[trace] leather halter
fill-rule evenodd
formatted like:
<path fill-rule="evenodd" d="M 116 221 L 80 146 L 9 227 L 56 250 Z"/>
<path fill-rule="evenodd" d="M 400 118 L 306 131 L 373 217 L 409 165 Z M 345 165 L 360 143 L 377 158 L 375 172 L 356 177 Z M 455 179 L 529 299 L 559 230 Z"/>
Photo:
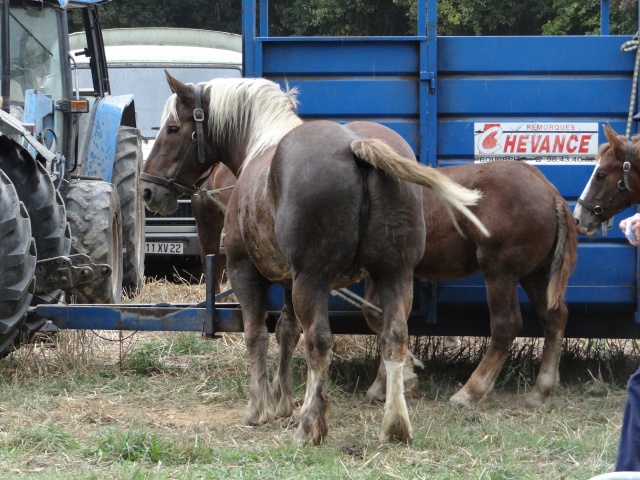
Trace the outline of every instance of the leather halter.
<path fill-rule="evenodd" d="M 624 193 L 627 201 L 627 206 L 631 205 L 628 193 L 632 191 L 629 184 L 629 173 L 631 169 L 630 157 L 633 144 L 631 140 L 628 140 L 625 156 L 625 160 L 623 164 L 622 179 L 618 181 L 617 189 L 609 194 L 609 195 L 602 203 L 602 205 L 593 205 L 580 198 L 576 202 L 597 216 L 602 216 L 604 212 L 609 206 L 612 200 L 620 193 Z"/>
<path fill-rule="evenodd" d="M 202 109 L 201 88 L 197 83 L 194 87 L 195 107 L 193 111 L 193 117 L 196 123 L 196 130 L 192 135 L 192 140 L 180 163 L 175 175 L 171 178 L 162 177 L 143 172 L 139 174 L 141 179 L 153 183 L 169 188 L 182 194 L 193 195 L 209 175 L 217 163 L 214 152 L 204 140 L 204 132 L 203 123 L 205 119 L 204 109 Z M 189 169 L 194 158 L 196 158 L 200 164 L 204 164 L 206 160 L 205 153 L 212 159 L 213 163 L 209 172 L 196 182 L 194 186 L 190 187 L 183 185 L 182 178 Z M 197 150 L 197 157 L 194 155 Z"/>

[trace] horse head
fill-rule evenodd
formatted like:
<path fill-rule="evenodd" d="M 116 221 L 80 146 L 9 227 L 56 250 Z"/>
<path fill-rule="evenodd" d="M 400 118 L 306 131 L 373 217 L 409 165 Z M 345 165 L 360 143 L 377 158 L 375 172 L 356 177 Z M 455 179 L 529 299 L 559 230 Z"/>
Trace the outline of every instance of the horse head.
<path fill-rule="evenodd" d="M 169 85 L 173 94 L 166 102 L 163 113 L 162 124 L 141 175 L 141 186 L 143 199 L 150 210 L 165 214 L 172 212 L 177 208 L 177 200 L 182 194 L 192 195 L 218 161 L 211 144 L 208 126 L 208 95 L 201 85 L 185 84 L 174 78 L 165 71 Z"/>
<path fill-rule="evenodd" d="M 225 163 L 236 177 L 251 159 L 277 145 L 283 136 L 302 122 L 296 111 L 296 88 L 282 90 L 278 84 L 270 80 L 258 78 L 219 78 L 202 85 L 183 84 L 166 72 L 168 82 L 173 94 L 166 103 L 163 113 L 162 125 L 141 176 L 143 198 L 150 210 L 166 214 L 176 208 L 178 197 L 183 194 L 192 194 L 218 161 Z"/>
<path fill-rule="evenodd" d="M 579 233 L 591 236 L 597 234 L 599 225 L 613 217 L 618 212 L 631 205 L 639 203 L 640 199 L 640 177 L 637 170 L 640 151 L 636 136 L 632 141 L 618 134 L 606 123 L 604 130 L 608 143 L 601 145 L 595 169 L 578 201 L 574 211 L 574 217 L 578 224 Z"/>

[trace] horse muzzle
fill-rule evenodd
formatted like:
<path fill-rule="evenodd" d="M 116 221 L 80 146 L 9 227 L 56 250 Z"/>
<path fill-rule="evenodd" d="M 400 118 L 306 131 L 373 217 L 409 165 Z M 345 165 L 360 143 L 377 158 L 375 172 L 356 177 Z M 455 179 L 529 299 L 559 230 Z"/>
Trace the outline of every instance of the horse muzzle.
<path fill-rule="evenodd" d="M 161 215 L 166 215 L 176 210 L 178 206 L 178 195 L 171 190 L 165 187 L 149 183 L 150 182 L 141 181 L 141 187 L 142 197 L 148 210 Z"/>

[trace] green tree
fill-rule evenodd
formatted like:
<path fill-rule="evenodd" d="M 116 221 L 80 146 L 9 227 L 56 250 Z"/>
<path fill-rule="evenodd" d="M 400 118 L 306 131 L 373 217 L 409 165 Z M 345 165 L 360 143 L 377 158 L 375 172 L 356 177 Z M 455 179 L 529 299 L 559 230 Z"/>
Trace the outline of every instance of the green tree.
<path fill-rule="evenodd" d="M 556 13 L 555 17 L 543 26 L 542 33 L 546 35 L 567 35 L 600 34 L 600 0 L 553 0 L 553 8 Z M 612 34 L 634 34 L 638 29 L 637 0 L 611 0 L 610 9 L 610 30 Z"/>
<path fill-rule="evenodd" d="M 100 17 L 103 28 L 160 27 L 192 28 L 224 31 L 234 33 L 241 33 L 241 2 L 237 0 L 190 0 L 186 2 L 182 0 L 114 0 L 101 7 Z M 83 28 L 81 16 L 75 11 L 70 16 L 70 31 L 76 31 Z"/>
<path fill-rule="evenodd" d="M 375 36 L 406 35 L 411 33 L 412 27 L 406 6 L 396 0 L 285 0 L 270 2 L 269 20 L 270 26 L 270 35 L 312 36 L 316 35 L 361 36 Z"/>
<path fill-rule="evenodd" d="M 569 35 L 598 34 L 600 30 L 600 0 L 438 0 L 438 35 Z M 378 36 L 415 34 L 417 25 L 417 0 L 272 0 L 269 4 L 269 35 L 305 36 L 324 35 Z M 154 26 L 207 29 L 241 33 L 241 0 L 114 0 L 101 8 L 103 28 Z M 611 0 L 611 32 L 615 34 L 633 34 L 638 30 L 637 0 Z M 81 18 L 72 13 L 70 23 L 72 31 L 83 28 Z"/>

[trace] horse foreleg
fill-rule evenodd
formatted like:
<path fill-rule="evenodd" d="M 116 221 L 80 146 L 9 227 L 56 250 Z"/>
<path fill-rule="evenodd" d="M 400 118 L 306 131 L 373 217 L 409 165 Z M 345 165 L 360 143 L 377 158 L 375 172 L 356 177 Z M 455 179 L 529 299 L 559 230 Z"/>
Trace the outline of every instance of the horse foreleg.
<path fill-rule="evenodd" d="M 292 415 L 294 407 L 291 365 L 294 350 L 298 342 L 302 329 L 295 315 L 291 297 L 291 292 L 285 289 L 285 304 L 280 317 L 276 325 L 275 335 L 280 348 L 278 368 L 274 377 L 272 384 L 273 395 L 276 406 L 276 416 L 281 417 L 288 417 Z"/>
<path fill-rule="evenodd" d="M 424 368 L 424 364 L 419 360 L 407 349 L 404 361 L 403 376 L 403 381 L 405 394 L 408 395 L 416 389 L 419 383 L 417 374 L 415 372 L 415 367 Z M 385 364 L 381 356 L 376 377 L 373 383 L 369 388 L 366 395 L 369 400 L 377 402 L 384 403 L 386 399 L 386 387 L 387 377 Z M 379 337 L 383 329 L 383 323 L 382 314 L 378 311 L 365 305 L 363 308 L 363 314 L 370 329 Z M 368 277 L 365 283 L 365 299 L 375 305 L 379 305 L 379 301 L 374 282 Z"/>
<path fill-rule="evenodd" d="M 407 316 L 410 310 L 413 292 L 411 276 L 404 281 L 384 279 L 382 283 L 378 280 L 382 310 L 383 326 L 380 334 L 381 356 L 384 363 L 386 376 L 386 397 L 383 416 L 379 438 L 383 441 L 394 439 L 402 441 L 410 441 L 412 437 L 412 430 L 408 415 L 408 411 L 404 393 L 404 381 L 403 374 L 408 342 Z"/>
<path fill-rule="evenodd" d="M 265 295 L 268 284 L 249 260 L 235 261 L 230 268 L 230 279 L 242 308 L 244 328 L 244 337 L 250 359 L 251 378 L 249 392 L 249 400 L 242 424 L 254 426 L 273 421 L 275 417 L 275 407 L 270 383 L 268 379 L 267 358 L 269 335 L 266 324 Z"/>
<path fill-rule="evenodd" d="M 491 340 L 486 353 L 464 386 L 450 398 L 450 402 L 455 405 L 468 407 L 478 402 L 492 389 L 496 379 L 509 353 L 509 349 L 522 326 L 522 321 L 517 292 L 517 280 L 513 278 L 504 278 L 504 274 L 498 274 L 499 278 L 493 278 L 486 275 L 487 298 L 490 312 Z"/>
<path fill-rule="evenodd" d="M 295 313 L 302 326 L 304 333 L 305 354 L 307 362 L 307 383 L 305 397 L 300 413 L 300 421 L 296 436 L 303 444 L 308 442 L 318 445 L 325 439 L 328 433 L 327 416 L 329 406 L 327 389 L 328 373 L 332 351 L 333 339 L 328 320 L 328 288 L 317 287 L 298 279 L 293 282 L 293 302 Z"/>
<path fill-rule="evenodd" d="M 548 279 L 544 277 L 526 279 L 521 282 L 529 298 L 534 305 L 544 333 L 544 342 L 542 359 L 540 369 L 534 386 L 525 399 L 525 404 L 533 409 L 543 405 L 553 392 L 559 381 L 559 365 L 562 349 L 563 338 L 568 316 L 568 309 L 562 301 L 555 309 L 548 309 L 546 294 Z"/>

